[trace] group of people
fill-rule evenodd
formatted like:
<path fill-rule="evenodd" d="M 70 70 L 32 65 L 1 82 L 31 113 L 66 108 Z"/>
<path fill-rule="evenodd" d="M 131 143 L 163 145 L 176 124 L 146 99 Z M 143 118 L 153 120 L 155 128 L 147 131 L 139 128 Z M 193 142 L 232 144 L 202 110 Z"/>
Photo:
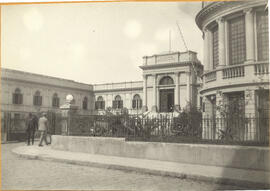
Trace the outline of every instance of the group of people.
<path fill-rule="evenodd" d="M 48 145 L 47 138 L 48 125 L 48 121 L 46 117 L 46 113 L 42 113 L 42 115 L 38 120 L 38 117 L 37 116 L 32 114 L 33 113 L 29 113 L 29 115 L 26 121 L 26 125 L 27 141 L 27 145 L 31 145 L 30 144 L 31 141 L 33 146 L 34 144 L 35 134 L 37 130 L 40 132 L 40 139 L 38 147 L 39 146 L 43 146 L 43 141 L 45 141 L 45 144 Z"/>

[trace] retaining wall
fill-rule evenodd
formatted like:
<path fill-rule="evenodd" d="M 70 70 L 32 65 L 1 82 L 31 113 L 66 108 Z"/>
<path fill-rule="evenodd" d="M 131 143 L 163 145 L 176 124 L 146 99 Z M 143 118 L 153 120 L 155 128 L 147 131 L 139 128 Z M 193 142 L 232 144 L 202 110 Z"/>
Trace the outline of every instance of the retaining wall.
<path fill-rule="evenodd" d="M 54 135 L 52 137 L 52 148 L 54 149 L 95 154 L 115 156 L 135 158 L 139 158 L 174 162 L 194 164 L 217 166 L 238 168 L 247 169 L 270 171 L 270 163 L 269 148 L 265 147 L 238 146 L 224 145 L 196 144 L 163 143 L 153 142 L 127 142 L 124 138 L 92 137 L 66 136 Z"/>

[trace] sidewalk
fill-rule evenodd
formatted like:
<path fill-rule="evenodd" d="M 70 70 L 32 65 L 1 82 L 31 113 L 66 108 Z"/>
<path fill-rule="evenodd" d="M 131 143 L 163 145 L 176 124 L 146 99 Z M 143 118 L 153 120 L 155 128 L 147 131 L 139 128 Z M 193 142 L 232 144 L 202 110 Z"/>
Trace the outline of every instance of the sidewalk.
<path fill-rule="evenodd" d="M 185 178 L 215 182 L 216 183 L 222 183 L 255 188 L 270 188 L 270 172 L 262 171 L 238 169 L 234 168 L 229 168 L 210 166 L 205 166 L 193 164 L 187 164 L 162 161 L 120 157 L 89 154 L 55 150 L 51 149 L 50 146 L 39 147 L 37 146 L 22 146 L 14 149 L 13 152 L 14 153 L 21 157 L 59 162 L 63 162 L 71 164 L 99 167 L 112 169 L 127 170 L 158 175 Z"/>

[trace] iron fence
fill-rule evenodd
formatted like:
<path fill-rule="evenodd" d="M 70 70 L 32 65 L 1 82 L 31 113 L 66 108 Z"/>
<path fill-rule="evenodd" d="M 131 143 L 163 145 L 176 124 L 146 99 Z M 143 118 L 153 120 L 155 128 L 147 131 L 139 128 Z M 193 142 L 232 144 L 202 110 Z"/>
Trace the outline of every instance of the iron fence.
<path fill-rule="evenodd" d="M 246 117 L 222 117 L 218 118 L 204 117 L 204 119 L 200 113 L 181 113 L 181 116 L 175 117 L 171 114 L 160 115 L 155 117 L 144 117 L 140 115 L 72 115 L 68 120 L 69 124 L 68 135 L 75 136 L 89 136 L 112 137 L 122 137 L 129 141 L 150 141 L 163 142 L 186 143 L 199 143 L 222 144 L 253 145 L 269 145 L 269 116 L 265 115 L 258 117 L 254 117 L 250 116 Z M 2 135 L 7 134 L 7 140 L 20 139 L 26 139 L 25 132 L 26 128 L 25 124 L 25 120 L 29 113 L 23 113 L 19 118 L 9 112 L 4 112 L 2 115 Z M 48 112 L 49 128 L 49 134 L 61 134 L 62 117 L 60 113 Z"/>
<path fill-rule="evenodd" d="M 111 116 L 103 115 L 92 115 L 90 116 L 77 116 L 71 118 L 71 127 L 69 135 L 86 136 L 118 137 L 123 137 L 130 141 L 151 141 L 164 142 L 187 143 L 201 143 L 224 144 L 251 145 L 269 145 L 269 118 L 265 117 L 242 117 L 220 118 L 203 118 L 199 115 L 181 115 L 178 117 L 174 117 L 170 115 L 155 117 L 144 117 L 137 115 L 115 115 Z"/>

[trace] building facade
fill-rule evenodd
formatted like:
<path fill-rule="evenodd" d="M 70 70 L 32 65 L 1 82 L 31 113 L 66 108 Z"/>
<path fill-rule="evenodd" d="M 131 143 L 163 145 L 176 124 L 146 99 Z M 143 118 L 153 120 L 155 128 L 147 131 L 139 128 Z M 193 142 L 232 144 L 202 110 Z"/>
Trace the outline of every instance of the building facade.
<path fill-rule="evenodd" d="M 94 85 L 94 91 L 96 103 L 95 106 L 99 113 L 103 113 L 106 108 L 109 108 L 113 111 L 119 111 L 124 108 L 128 109 L 130 114 L 139 114 L 147 111 L 156 112 L 171 112 L 177 110 L 183 109 L 190 105 L 197 106 L 198 102 L 198 91 L 200 84 L 200 79 L 198 75 L 202 74 L 203 68 L 199 61 L 195 52 L 189 51 L 187 52 L 173 52 L 143 57 L 143 65 L 139 67 L 142 69 L 143 77 L 143 81 L 117 83 Z"/>
<path fill-rule="evenodd" d="M 75 104 L 78 108 L 79 113 L 84 114 L 89 114 L 93 112 L 94 108 L 94 99 L 93 86 L 91 85 L 75 82 L 75 81 L 41 75 L 25 72 L 15 70 L 5 69 L 1 68 L 1 111 L 5 111 L 13 113 L 13 115 L 18 114 L 25 112 L 32 112 L 34 113 L 46 111 L 59 111 L 59 107 L 66 102 L 66 96 L 69 94 L 73 95 Z"/>
<path fill-rule="evenodd" d="M 2 86 L 1 91 L 2 98 L 1 103 L 1 110 L 12 112 L 31 112 L 54 111 L 59 111 L 59 107 L 65 103 L 65 99 L 68 94 L 73 95 L 79 113 L 84 114 L 104 114 L 106 110 L 116 113 L 120 113 L 124 109 L 128 110 L 130 114 L 140 114 L 147 111 L 158 112 L 171 112 L 187 106 L 191 104 L 196 106 L 197 102 L 199 83 L 197 77 L 198 73 L 202 73 L 203 68 L 198 60 L 195 52 L 189 51 L 184 53 L 174 52 L 143 57 L 143 66 L 140 66 L 143 72 L 143 81 L 112 83 L 94 85 L 79 83 L 75 81 L 41 75 L 25 72 L 1 68 L 2 73 L 1 82 Z"/>
<path fill-rule="evenodd" d="M 200 92 L 203 102 L 203 114 L 213 119 L 221 117 L 236 116 L 240 116 L 259 118 L 269 115 L 269 42 L 268 19 L 268 12 L 267 1 L 263 0 L 249 1 L 216 2 L 205 2 L 203 7 L 196 17 L 196 23 L 203 33 L 204 43 L 204 57 L 203 61 L 204 65 L 203 82 L 203 86 Z M 259 134 L 264 132 L 258 132 L 258 124 L 243 128 L 244 139 L 249 140 L 255 140 Z M 204 138 L 217 138 L 218 129 L 222 129 L 226 126 L 217 123 L 209 130 L 204 129 L 203 134 Z"/>

